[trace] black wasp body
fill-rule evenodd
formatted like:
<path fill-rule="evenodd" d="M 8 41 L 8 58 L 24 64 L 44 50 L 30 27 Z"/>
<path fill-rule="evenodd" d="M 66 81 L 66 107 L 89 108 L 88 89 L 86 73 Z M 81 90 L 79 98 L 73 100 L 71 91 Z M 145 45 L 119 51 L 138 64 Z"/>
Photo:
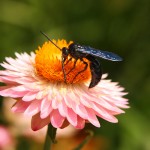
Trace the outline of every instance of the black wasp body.
<path fill-rule="evenodd" d="M 75 70 L 77 60 L 78 60 L 82 61 L 85 66 L 84 67 L 81 71 L 77 73 L 73 79 L 74 80 L 78 75 L 86 70 L 88 66 L 88 63 L 82 58 L 86 58 L 90 63 L 90 67 L 89 65 L 91 72 L 91 81 L 89 87 L 90 88 L 91 88 L 97 85 L 101 79 L 102 73 L 102 71 L 100 63 L 97 58 L 101 58 L 106 59 L 112 61 L 122 61 L 122 58 L 119 56 L 111 52 L 104 51 L 100 50 L 87 46 L 83 46 L 74 43 L 70 44 L 68 48 L 64 47 L 62 49 L 57 46 L 54 42 L 49 39 L 47 35 L 42 32 L 41 32 L 43 35 L 47 37 L 49 41 L 55 45 L 56 47 L 62 51 L 62 69 L 64 76 L 64 80 L 66 83 L 66 75 L 70 73 L 74 68 Z M 67 63 L 72 60 L 73 57 L 75 59 L 73 68 L 67 73 L 65 71 L 64 67 Z M 67 61 L 67 62 L 65 62 L 69 55 L 71 56 Z"/>
<path fill-rule="evenodd" d="M 84 58 L 88 59 L 90 63 L 91 77 L 91 81 L 89 87 L 90 88 L 91 88 L 97 85 L 101 79 L 102 73 L 102 71 L 100 63 L 97 58 L 97 57 L 113 61 L 120 61 L 123 59 L 117 55 L 113 53 L 96 49 L 93 48 L 88 46 L 82 46 L 78 44 L 73 43 L 69 45 L 68 50 L 66 47 L 62 48 L 62 65 L 64 76 L 65 81 L 66 79 L 66 74 L 64 70 L 64 63 L 69 54 L 72 57 L 67 61 L 70 62 L 73 57 L 75 60 L 73 68 L 68 72 L 71 72 L 75 67 L 76 63 L 78 59 L 84 63 L 85 67 L 79 72 L 75 76 L 73 80 L 78 76 L 78 74 L 82 73 L 83 72 L 87 69 L 88 65 L 88 63 L 84 61 L 83 57 Z"/>

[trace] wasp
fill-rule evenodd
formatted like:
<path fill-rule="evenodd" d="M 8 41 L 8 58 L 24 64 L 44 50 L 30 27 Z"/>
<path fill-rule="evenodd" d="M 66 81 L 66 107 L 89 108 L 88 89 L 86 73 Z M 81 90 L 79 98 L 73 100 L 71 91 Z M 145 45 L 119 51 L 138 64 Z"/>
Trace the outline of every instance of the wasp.
<path fill-rule="evenodd" d="M 91 81 L 89 85 L 89 88 L 93 88 L 94 87 L 100 82 L 102 75 L 102 71 L 100 61 L 99 63 L 98 58 L 101 58 L 112 61 L 122 61 L 122 58 L 116 54 L 111 52 L 101 50 L 93 48 L 89 46 L 86 46 L 74 43 L 71 43 L 68 48 L 64 47 L 62 49 L 55 44 L 45 33 L 41 32 L 47 39 L 59 49 L 62 51 L 62 72 L 63 70 L 64 80 L 66 84 L 66 75 L 70 73 L 73 69 L 75 69 L 77 61 L 79 60 L 84 63 L 84 68 L 76 74 L 74 78 L 73 77 L 73 81 L 78 75 L 86 70 L 88 66 L 88 63 L 82 58 L 85 58 L 90 62 L 89 65 L 91 73 Z M 68 59 L 67 63 L 72 60 L 73 57 L 74 59 L 74 65 L 72 69 L 66 74 L 64 67 L 65 66 L 65 62 L 69 55 L 72 56 Z"/>

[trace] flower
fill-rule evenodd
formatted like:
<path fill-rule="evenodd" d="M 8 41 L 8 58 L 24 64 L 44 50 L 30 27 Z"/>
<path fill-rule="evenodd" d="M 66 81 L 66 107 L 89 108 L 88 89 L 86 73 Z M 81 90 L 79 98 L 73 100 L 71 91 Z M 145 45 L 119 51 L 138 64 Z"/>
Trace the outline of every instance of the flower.
<path fill-rule="evenodd" d="M 11 134 L 9 130 L 10 129 L 8 129 L 5 127 L 1 125 L 0 126 L 0 136 L 1 134 L 0 139 L 0 150 L 9 150 L 13 148 L 14 143 L 12 142 L 14 142 Z"/>
<path fill-rule="evenodd" d="M 107 75 L 103 73 L 102 79 L 96 87 L 89 89 L 88 86 L 90 81 L 91 75 L 89 66 L 84 72 L 80 73 L 74 80 L 74 76 L 83 69 L 84 65 L 80 60 L 77 61 L 76 66 L 72 71 L 70 71 L 74 64 L 74 59 L 66 63 L 69 60 L 70 56 L 67 58 L 65 66 L 65 72 L 68 73 L 66 77 L 66 84 L 64 81 L 64 75 L 62 69 L 62 65 L 61 58 L 62 54 L 60 50 L 51 43 L 46 41 L 43 46 L 38 48 L 35 52 L 31 52 L 30 54 L 24 53 L 15 53 L 16 59 L 5 57 L 6 61 L 0 65 L 6 69 L 1 71 L 0 72 L 0 82 L 6 84 L 0 88 L 0 96 L 10 97 L 16 99 L 16 103 L 12 107 L 12 111 L 18 113 L 22 113 L 25 115 L 32 117 L 31 126 L 34 131 L 40 129 L 50 123 L 56 128 L 62 128 L 67 126 L 70 124 L 76 128 L 80 129 L 84 128 L 86 122 L 89 122 L 95 126 L 100 128 L 100 124 L 97 118 L 97 116 L 111 122 L 115 123 L 119 120 L 114 116 L 125 112 L 120 108 L 128 108 L 128 100 L 122 97 L 128 93 L 123 92 L 124 88 L 119 86 L 118 83 L 112 82 L 110 80 L 106 80 Z M 53 42 L 61 48 L 70 46 L 68 45 L 72 43 L 72 41 L 68 43 L 64 40 L 59 40 L 57 41 L 53 40 Z M 87 59 L 83 59 L 89 64 L 90 63 Z"/>

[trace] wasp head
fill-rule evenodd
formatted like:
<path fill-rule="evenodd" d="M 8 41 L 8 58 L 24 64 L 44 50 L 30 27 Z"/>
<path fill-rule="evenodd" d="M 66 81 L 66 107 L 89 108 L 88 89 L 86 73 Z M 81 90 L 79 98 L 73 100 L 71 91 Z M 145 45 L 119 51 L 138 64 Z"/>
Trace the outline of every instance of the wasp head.
<path fill-rule="evenodd" d="M 65 47 L 63 47 L 62 50 L 62 56 L 66 61 L 67 56 L 68 58 L 69 53 L 68 49 Z"/>

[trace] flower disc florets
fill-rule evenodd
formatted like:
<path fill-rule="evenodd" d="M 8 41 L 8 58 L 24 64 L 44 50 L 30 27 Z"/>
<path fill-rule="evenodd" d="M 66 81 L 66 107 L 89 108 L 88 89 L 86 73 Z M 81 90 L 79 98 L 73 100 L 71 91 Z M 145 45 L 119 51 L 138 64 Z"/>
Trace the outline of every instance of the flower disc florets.
<path fill-rule="evenodd" d="M 43 46 L 36 51 L 35 63 L 35 67 L 38 75 L 43 77 L 51 82 L 64 82 L 64 75 L 62 69 L 62 52 L 54 45 L 50 42 L 46 42 Z M 69 55 L 68 57 L 64 63 L 64 69 L 67 75 L 66 77 L 66 81 L 68 84 L 77 83 L 81 83 L 90 79 L 91 74 L 90 73 L 90 69 L 89 67 L 83 72 L 79 74 L 77 73 L 84 69 L 85 64 L 81 61 L 79 59 L 76 64 L 76 66 L 71 72 L 70 70 L 74 67 L 74 63 L 75 59 L 73 59 L 70 61 L 68 61 L 70 57 Z M 57 43 L 54 39 L 53 41 L 56 45 L 62 49 L 64 47 L 68 48 L 68 46 L 73 42 L 69 42 L 69 44 L 64 40 L 58 40 Z M 88 63 L 89 63 L 87 59 L 83 59 Z M 78 75 L 75 79 L 76 74 L 78 74 Z"/>

